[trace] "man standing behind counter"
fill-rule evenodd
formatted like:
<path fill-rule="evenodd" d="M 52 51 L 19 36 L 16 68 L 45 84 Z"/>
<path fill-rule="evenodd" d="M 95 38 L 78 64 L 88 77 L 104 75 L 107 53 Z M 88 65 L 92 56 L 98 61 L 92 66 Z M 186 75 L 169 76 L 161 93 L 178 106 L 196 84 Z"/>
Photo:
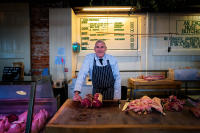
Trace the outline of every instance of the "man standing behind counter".
<path fill-rule="evenodd" d="M 117 61 L 113 56 L 105 53 L 107 49 L 106 44 L 102 40 L 98 40 L 95 44 L 95 45 L 94 49 L 95 53 L 88 54 L 85 58 L 78 75 L 75 86 L 74 91 L 74 98 L 72 98 L 76 101 L 80 99 L 80 95 L 78 94 L 82 91 L 81 89 L 84 81 L 89 71 L 90 78 L 92 79 L 93 91 L 92 91 L 94 96 L 95 93 L 100 93 L 103 95 L 103 99 L 105 100 L 116 99 L 121 99 L 121 80 Z"/>

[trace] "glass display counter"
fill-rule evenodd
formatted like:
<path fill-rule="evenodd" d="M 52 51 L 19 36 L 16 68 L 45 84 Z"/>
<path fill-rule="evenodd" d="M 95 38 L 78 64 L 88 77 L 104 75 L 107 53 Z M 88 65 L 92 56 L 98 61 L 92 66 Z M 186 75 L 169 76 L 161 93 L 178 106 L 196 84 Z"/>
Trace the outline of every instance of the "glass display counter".
<path fill-rule="evenodd" d="M 38 132 L 44 128 L 44 126 L 49 119 L 56 113 L 57 109 L 57 103 L 56 98 L 54 98 L 53 92 L 50 80 L 49 79 L 35 80 L 34 80 L 30 77 L 26 78 L 22 81 L 0 81 L 0 131 L 3 130 L 3 132 L 8 132 L 11 127 L 11 125 L 15 124 L 15 128 L 17 127 L 15 123 L 25 124 L 26 128 L 30 128 L 30 130 L 25 132 L 35 131 Z M 3 123 L 3 119 L 5 122 L 8 118 L 10 124 L 10 128 L 2 129 L 1 128 L 1 124 Z M 15 116 L 15 121 L 12 120 L 12 123 L 9 119 L 10 116 Z M 31 122 L 32 121 L 28 127 L 27 121 L 30 121 L 31 118 Z M 21 130 L 17 133 L 26 131 L 24 130 L 26 129 L 19 129 Z M 19 121 L 23 119 L 25 121 Z M 31 124 L 32 123 L 32 127 L 31 129 Z M 21 124 L 20 127 L 22 127 Z M 45 117 L 45 122 L 44 120 Z"/>

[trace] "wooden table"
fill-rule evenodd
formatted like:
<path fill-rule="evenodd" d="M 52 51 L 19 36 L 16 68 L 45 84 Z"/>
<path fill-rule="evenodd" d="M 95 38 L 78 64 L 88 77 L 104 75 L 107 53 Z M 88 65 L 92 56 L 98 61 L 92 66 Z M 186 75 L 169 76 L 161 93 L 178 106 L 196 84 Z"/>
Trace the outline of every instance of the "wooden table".
<path fill-rule="evenodd" d="M 179 81 L 170 80 L 166 79 L 162 80 L 149 81 L 142 79 L 129 78 L 128 81 L 128 87 L 131 88 L 131 99 L 132 97 L 132 89 L 133 91 L 134 97 L 133 97 L 135 100 L 136 96 L 136 92 L 143 91 L 162 91 L 175 92 L 177 96 L 178 95 L 181 88 L 181 82 Z"/>
<path fill-rule="evenodd" d="M 187 98 L 188 92 L 189 87 L 190 88 L 194 88 L 195 87 L 190 87 L 189 84 L 192 83 L 196 85 L 195 89 L 200 89 L 200 80 L 175 80 L 178 81 L 183 82 L 181 83 L 185 86 L 183 86 L 185 91 L 184 94 Z"/>
<path fill-rule="evenodd" d="M 146 115 L 139 115 L 135 113 L 131 112 L 122 112 L 121 109 L 125 101 L 122 101 L 121 107 L 115 102 L 104 102 L 104 106 L 98 109 L 90 109 L 80 108 L 80 105 L 76 102 L 71 101 L 73 100 L 68 99 L 63 105 L 49 122 L 46 127 L 45 130 L 46 133 L 104 133 L 128 133 L 132 132 L 141 133 L 152 133 L 156 132 L 163 133 L 181 133 L 192 132 L 199 133 L 200 129 L 200 119 L 196 119 L 191 112 L 190 113 L 186 107 L 182 112 L 166 112 L 166 116 L 161 115 L 159 112 L 152 112 Z"/>

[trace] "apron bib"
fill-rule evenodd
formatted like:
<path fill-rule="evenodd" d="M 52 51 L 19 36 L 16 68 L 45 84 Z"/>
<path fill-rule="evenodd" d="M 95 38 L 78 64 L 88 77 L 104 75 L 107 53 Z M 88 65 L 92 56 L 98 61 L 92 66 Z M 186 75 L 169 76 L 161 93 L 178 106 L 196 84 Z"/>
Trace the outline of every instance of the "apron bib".
<path fill-rule="evenodd" d="M 105 66 L 98 66 L 96 65 L 96 61 L 94 58 L 93 69 L 92 76 L 93 92 L 93 96 L 96 93 L 101 93 L 103 95 L 103 99 L 105 100 L 109 100 L 113 99 L 114 95 L 114 82 L 115 82 L 111 66 L 110 65 L 109 60 L 107 60 L 107 65 Z"/>

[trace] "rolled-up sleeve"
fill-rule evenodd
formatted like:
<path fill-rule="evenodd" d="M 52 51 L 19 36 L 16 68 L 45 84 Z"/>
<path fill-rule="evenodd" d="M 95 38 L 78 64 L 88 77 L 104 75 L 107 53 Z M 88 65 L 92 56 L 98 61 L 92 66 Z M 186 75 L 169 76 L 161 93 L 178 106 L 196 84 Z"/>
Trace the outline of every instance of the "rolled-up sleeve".
<path fill-rule="evenodd" d="M 87 55 L 84 60 L 80 70 L 79 71 L 77 79 L 75 84 L 74 91 L 80 91 L 81 93 L 81 89 L 83 84 L 85 80 L 87 75 L 88 75 L 89 69 L 89 58 Z"/>

